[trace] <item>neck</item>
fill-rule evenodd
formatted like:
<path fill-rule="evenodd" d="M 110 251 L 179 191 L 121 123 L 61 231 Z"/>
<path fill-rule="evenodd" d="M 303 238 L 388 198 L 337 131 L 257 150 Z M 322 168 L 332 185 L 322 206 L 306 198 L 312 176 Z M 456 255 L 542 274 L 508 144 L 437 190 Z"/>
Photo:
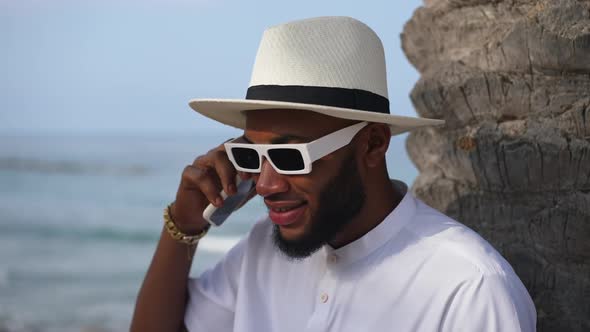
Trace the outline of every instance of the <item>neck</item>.
<path fill-rule="evenodd" d="M 337 248 L 344 246 L 360 238 L 382 222 L 397 206 L 403 197 L 403 193 L 396 191 L 391 183 L 387 174 L 383 177 L 370 181 L 366 185 L 366 198 L 364 206 L 356 217 L 339 233 L 329 242 L 330 246 Z"/>

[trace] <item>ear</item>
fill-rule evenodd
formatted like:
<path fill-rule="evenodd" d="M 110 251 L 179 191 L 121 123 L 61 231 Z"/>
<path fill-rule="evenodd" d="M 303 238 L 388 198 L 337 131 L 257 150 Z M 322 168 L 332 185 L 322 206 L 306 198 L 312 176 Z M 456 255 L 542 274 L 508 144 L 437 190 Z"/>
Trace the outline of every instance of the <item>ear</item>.
<path fill-rule="evenodd" d="M 365 137 L 364 141 L 365 145 L 364 154 L 363 158 L 368 168 L 374 168 L 380 165 L 384 162 L 386 153 L 390 142 L 391 134 L 389 126 L 385 124 L 375 123 L 371 123 L 364 129 L 365 133 Z"/>

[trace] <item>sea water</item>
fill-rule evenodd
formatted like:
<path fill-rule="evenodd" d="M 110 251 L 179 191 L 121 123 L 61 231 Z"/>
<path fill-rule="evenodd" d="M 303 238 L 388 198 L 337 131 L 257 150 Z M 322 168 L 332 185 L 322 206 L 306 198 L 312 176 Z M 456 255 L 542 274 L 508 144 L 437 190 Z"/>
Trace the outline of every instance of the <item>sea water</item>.
<path fill-rule="evenodd" d="M 215 136 L 145 134 L 141 135 L 23 135 L 0 136 L 0 331 L 128 331 L 136 296 L 154 251 L 162 226 L 162 209 L 174 199 L 183 168 L 199 156 L 228 138 Z M 193 276 L 214 265 L 249 229 L 253 223 L 265 216 L 266 210 L 261 200 L 256 198 L 232 215 L 223 227 L 214 229 L 201 241 L 191 272 Z M 417 175 L 404 150 L 404 136 L 392 138 L 388 159 L 390 175 L 410 184 Z"/>

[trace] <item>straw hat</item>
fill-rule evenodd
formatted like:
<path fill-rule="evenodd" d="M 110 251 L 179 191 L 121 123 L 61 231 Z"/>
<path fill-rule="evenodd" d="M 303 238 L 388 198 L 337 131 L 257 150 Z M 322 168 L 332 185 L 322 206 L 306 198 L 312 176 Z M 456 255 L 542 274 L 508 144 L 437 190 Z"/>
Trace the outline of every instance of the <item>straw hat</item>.
<path fill-rule="evenodd" d="M 212 119 L 231 126 L 244 129 L 246 122 L 244 110 L 279 109 L 306 110 L 340 118 L 389 124 L 393 136 L 419 127 L 444 124 L 441 120 L 391 115 L 389 109 L 384 51 L 379 37 L 365 24 L 355 19 L 347 17 L 319 17 L 291 22 L 269 28 L 264 33 L 257 53 L 249 87 L 245 99 L 191 99 L 189 104 L 194 110 Z"/>

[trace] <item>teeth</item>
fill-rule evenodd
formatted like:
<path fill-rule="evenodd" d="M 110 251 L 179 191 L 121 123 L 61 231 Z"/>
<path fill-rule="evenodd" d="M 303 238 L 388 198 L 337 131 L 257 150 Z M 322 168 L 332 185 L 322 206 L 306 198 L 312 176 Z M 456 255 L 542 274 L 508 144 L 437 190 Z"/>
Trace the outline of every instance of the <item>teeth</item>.
<path fill-rule="evenodd" d="M 280 207 L 282 208 L 276 207 L 269 207 L 269 210 L 271 210 L 274 212 L 281 213 L 290 211 L 298 208 L 305 204 L 306 203 L 301 203 L 296 205 L 288 207 Z"/>
<path fill-rule="evenodd" d="M 295 208 L 296 207 L 292 207 L 288 208 L 274 208 L 273 210 L 276 212 L 286 212 L 291 210 Z"/>

